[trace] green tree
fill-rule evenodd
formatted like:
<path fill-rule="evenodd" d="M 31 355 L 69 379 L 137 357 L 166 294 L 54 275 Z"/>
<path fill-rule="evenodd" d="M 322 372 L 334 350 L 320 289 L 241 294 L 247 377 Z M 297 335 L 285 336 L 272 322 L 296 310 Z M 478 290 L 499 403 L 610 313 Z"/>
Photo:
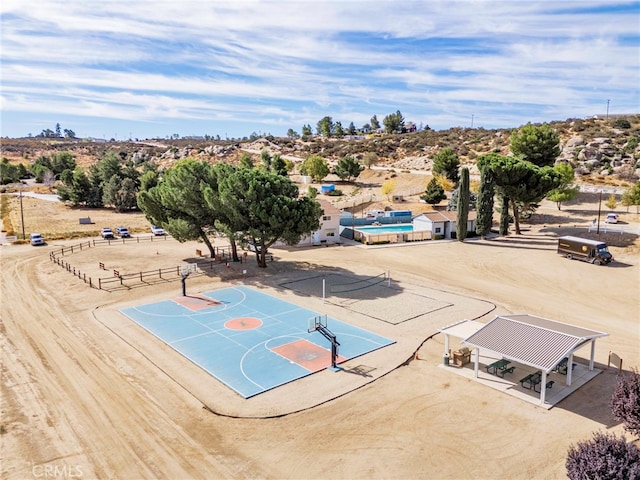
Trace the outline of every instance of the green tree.
<path fill-rule="evenodd" d="M 614 211 L 617 206 L 617 202 L 615 194 L 610 194 L 610 195 L 607 200 L 606 199 L 605 205 L 609 210 Z"/>
<path fill-rule="evenodd" d="M 512 132 L 510 143 L 510 149 L 513 154 L 522 158 L 540 167 L 547 166 L 553 166 L 561 151 L 560 144 L 560 139 L 557 133 L 546 123 L 538 126 L 529 123 L 517 131 Z"/>
<path fill-rule="evenodd" d="M 88 178 L 90 185 L 89 191 L 87 193 L 86 202 L 86 206 L 92 208 L 102 207 L 103 189 L 104 183 L 103 176 L 98 163 L 93 163 L 88 170 Z"/>
<path fill-rule="evenodd" d="M 51 168 L 46 166 L 41 163 L 34 163 L 30 168 L 31 173 L 34 175 L 35 179 L 34 179 L 36 183 L 42 183 L 45 175 L 47 172 L 51 172 Z"/>
<path fill-rule="evenodd" d="M 70 152 L 65 151 L 54 154 L 50 162 L 50 169 L 56 176 L 60 175 L 63 171 L 68 170 L 73 171 L 76 167 L 76 161 L 74 155 Z"/>
<path fill-rule="evenodd" d="M 105 183 L 111 179 L 113 175 L 122 176 L 122 172 L 121 159 L 113 151 L 109 151 L 99 160 L 97 164 L 98 172 L 101 182 Z"/>
<path fill-rule="evenodd" d="M 347 129 L 349 135 L 355 135 L 357 134 L 357 130 L 353 122 L 351 122 L 348 127 L 348 131 Z"/>
<path fill-rule="evenodd" d="M 29 173 L 24 163 L 20 163 L 17 165 L 18 173 L 18 178 L 20 179 L 24 179 L 29 178 Z"/>
<path fill-rule="evenodd" d="M 287 132 L 287 137 L 291 139 L 296 139 L 300 137 L 300 136 L 297 132 L 290 128 Z"/>
<path fill-rule="evenodd" d="M 499 231 L 500 236 L 507 236 L 509 232 L 509 225 L 510 221 L 509 210 L 509 199 L 506 195 L 502 195 L 501 198 L 500 216 Z"/>
<path fill-rule="evenodd" d="M 447 147 L 440 150 L 434 157 L 432 170 L 434 174 L 441 174 L 450 180 L 455 184 L 457 184 L 459 177 L 460 162 L 458 157 L 452 149 Z"/>
<path fill-rule="evenodd" d="M 334 131 L 334 135 L 339 138 L 345 137 L 344 136 L 344 130 L 340 121 L 336 121 L 338 122 L 335 122 Z"/>
<path fill-rule="evenodd" d="M 2 158 L 2 162 L 0 164 L 0 184 L 6 184 L 18 182 L 20 179 L 18 166 L 11 164 L 7 158 Z"/>
<path fill-rule="evenodd" d="M 469 171 L 466 167 L 462 169 L 460 183 L 458 189 L 457 217 L 456 228 L 456 233 L 458 241 L 462 242 L 466 239 L 468 232 L 469 202 L 470 204 L 469 177 Z"/>
<path fill-rule="evenodd" d="M 241 168 L 246 168 L 250 169 L 254 167 L 254 163 L 252 158 L 247 152 L 243 152 L 240 158 L 239 163 Z"/>
<path fill-rule="evenodd" d="M 137 202 L 139 207 L 151 223 L 162 227 L 180 242 L 200 240 L 206 245 L 212 258 L 216 255 L 208 235 L 216 230 L 215 225 L 218 215 L 215 209 L 210 208 L 205 197 L 205 191 L 209 189 L 218 190 L 218 179 L 212 166 L 205 162 L 201 162 L 190 158 L 185 158 L 166 171 L 156 186 L 150 189 L 139 193 Z"/>
<path fill-rule="evenodd" d="M 393 133 L 400 133 L 404 131 L 405 122 L 404 118 L 399 110 L 397 110 L 396 113 L 390 114 L 386 116 L 383 120 L 384 128 L 385 132 L 390 134 Z"/>
<path fill-rule="evenodd" d="M 61 201 L 69 201 L 75 206 L 83 204 L 88 205 L 90 201 L 90 196 L 92 189 L 91 181 L 85 172 L 81 167 L 76 167 L 73 171 L 65 170 L 61 176 L 61 180 L 64 184 L 58 188 L 58 194 Z"/>
<path fill-rule="evenodd" d="M 64 129 L 64 136 L 65 138 L 74 139 L 76 138 L 76 135 L 74 131 L 69 129 Z"/>
<path fill-rule="evenodd" d="M 334 130 L 334 124 L 330 116 L 324 116 L 321 120 L 317 122 L 317 133 L 322 136 L 327 138 L 331 136 Z"/>
<path fill-rule="evenodd" d="M 131 210 L 137 207 L 137 187 L 135 183 L 131 178 L 125 177 L 121 177 L 117 175 L 113 175 L 111 179 L 107 182 L 105 184 L 103 188 L 103 205 L 111 205 L 115 208 L 116 212 L 122 212 Z"/>
<path fill-rule="evenodd" d="M 371 130 L 375 131 L 381 128 L 381 127 L 376 115 L 375 114 L 371 117 L 370 122 L 370 124 Z"/>
<path fill-rule="evenodd" d="M 138 191 L 145 191 L 150 189 L 157 185 L 160 179 L 157 171 L 153 170 L 146 170 L 139 178 L 140 186 Z"/>
<path fill-rule="evenodd" d="M 623 205 L 628 207 L 634 205 L 636 206 L 636 210 L 638 213 L 638 206 L 640 206 L 640 182 L 630 187 L 623 192 L 621 201 Z"/>
<path fill-rule="evenodd" d="M 541 167 L 516 157 L 509 157 L 496 154 L 488 154 L 480 157 L 477 162 L 479 169 L 490 168 L 493 174 L 497 191 L 502 196 L 506 196 L 510 201 L 513 212 L 516 234 L 521 234 L 519 222 L 519 204 L 532 204 L 538 202 L 552 190 L 560 185 L 561 177 L 551 166 Z"/>
<path fill-rule="evenodd" d="M 325 159 L 318 155 L 311 155 L 305 159 L 300 168 L 302 175 L 307 175 L 311 176 L 314 181 L 319 182 L 323 180 L 330 172 L 330 170 Z"/>
<path fill-rule="evenodd" d="M 219 189 L 222 208 L 226 212 L 226 217 L 235 223 L 234 228 L 240 227 L 247 239 L 257 246 L 255 251 L 258 264 L 261 268 L 266 268 L 266 252 L 278 239 L 291 246 L 298 243 L 301 237 L 311 233 L 319 228 L 322 209 L 316 201 L 308 197 L 299 198 L 297 186 L 287 178 L 256 170 L 240 169 L 220 179 Z"/>
<path fill-rule="evenodd" d="M 560 186 L 550 191 L 546 198 L 551 201 L 556 202 L 558 210 L 561 210 L 561 203 L 570 201 L 576 198 L 579 192 L 579 187 L 573 185 L 573 182 L 575 175 L 574 171 L 570 164 L 562 162 L 555 165 L 554 169 L 560 176 L 562 182 Z"/>
<path fill-rule="evenodd" d="M 260 153 L 263 169 L 264 167 L 265 171 L 270 172 L 271 170 L 271 165 L 272 159 L 271 155 L 268 150 L 264 149 Z"/>
<path fill-rule="evenodd" d="M 61 127 L 59 123 L 57 123 L 55 127 L 55 135 L 57 138 L 61 138 L 62 136 L 61 131 Z"/>
<path fill-rule="evenodd" d="M 495 194 L 493 174 L 490 168 L 480 170 L 481 177 L 480 182 L 480 190 L 479 190 L 476 202 L 477 217 L 476 222 L 476 233 L 484 239 L 491 231 L 493 224 L 494 194 Z"/>
<path fill-rule="evenodd" d="M 313 135 L 312 129 L 310 125 L 308 123 L 307 125 L 303 125 L 302 130 L 302 139 L 305 140 L 306 140 Z"/>
<path fill-rule="evenodd" d="M 377 153 L 373 152 L 366 152 L 364 155 L 363 159 L 363 163 L 369 170 L 373 166 L 378 162 L 378 157 Z"/>
<path fill-rule="evenodd" d="M 272 158 L 271 167 L 271 172 L 277 175 L 284 176 L 288 176 L 288 171 L 287 164 L 280 154 L 274 154 Z"/>
<path fill-rule="evenodd" d="M 430 205 L 435 205 L 439 203 L 446 198 L 445 192 L 442 186 L 438 182 L 434 176 L 428 183 L 424 194 L 420 198 Z"/>
<path fill-rule="evenodd" d="M 347 156 L 340 159 L 335 167 L 334 172 L 341 180 L 351 181 L 359 176 L 364 167 L 352 157 Z"/>

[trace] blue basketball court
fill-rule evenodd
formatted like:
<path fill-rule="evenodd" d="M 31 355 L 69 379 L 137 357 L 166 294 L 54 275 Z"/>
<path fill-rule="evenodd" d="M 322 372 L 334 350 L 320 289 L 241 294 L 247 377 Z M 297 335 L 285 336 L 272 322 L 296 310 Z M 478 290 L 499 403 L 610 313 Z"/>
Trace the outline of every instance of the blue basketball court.
<path fill-rule="evenodd" d="M 331 363 L 331 342 L 318 331 L 308 333 L 309 320 L 318 317 L 320 313 L 301 307 L 247 287 L 239 286 L 122 309 L 122 313 L 233 390 L 247 398 L 329 367 Z M 336 336 L 339 344 L 337 364 L 395 343 L 394 341 L 329 317 L 326 326 Z"/>

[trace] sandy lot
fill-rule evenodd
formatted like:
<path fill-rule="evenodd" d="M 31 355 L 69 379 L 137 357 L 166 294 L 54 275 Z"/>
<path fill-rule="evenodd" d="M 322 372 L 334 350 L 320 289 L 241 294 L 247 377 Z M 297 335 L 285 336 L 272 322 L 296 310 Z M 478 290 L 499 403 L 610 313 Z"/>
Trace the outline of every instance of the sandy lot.
<path fill-rule="evenodd" d="M 611 247 L 617 262 L 608 268 L 564 259 L 554 253 L 556 235 L 570 226 L 528 225 L 523 235 L 485 241 L 449 242 L 371 249 L 349 245 L 325 248 L 273 250 L 277 260 L 265 270 L 257 269 L 249 257 L 244 278 L 234 266 L 189 279 L 189 291 L 206 291 L 242 282 L 294 302 L 306 304 L 399 340 L 397 344 L 351 362 L 346 370 L 370 372 L 371 377 L 326 371 L 245 401 L 139 330 L 119 314 L 117 309 L 175 295 L 180 289 L 180 281 L 159 282 L 149 286 L 110 291 L 93 290 L 49 260 L 49 251 L 79 240 L 52 242 L 42 249 L 23 245 L 2 246 L 2 436 L 2 479 L 52 478 L 205 479 L 218 478 L 398 478 L 458 478 L 465 479 L 564 478 L 566 451 L 570 445 L 588 438 L 594 430 L 623 432 L 607 406 L 615 381 L 615 371 L 606 368 L 609 350 L 623 358 L 626 369 L 640 364 L 638 247 Z M 439 335 L 425 342 L 439 327 L 468 317 L 486 321 L 501 312 L 534 314 L 610 333 L 597 344 L 596 361 L 605 372 L 549 411 L 439 369 L 444 339 Z M 390 269 L 395 283 L 413 295 L 390 298 L 390 303 L 424 294 L 454 306 L 396 325 L 366 318 L 366 305 L 346 318 L 344 308 L 284 287 L 280 284 L 326 271 L 355 275 L 374 275 Z M 95 269 L 98 261 L 128 269 L 168 267 L 192 258 L 196 245 L 169 241 L 147 245 L 96 248 L 68 258 L 84 268 Z M 420 360 L 406 362 L 419 347 Z M 554 224 L 561 214 L 548 211 Z"/>

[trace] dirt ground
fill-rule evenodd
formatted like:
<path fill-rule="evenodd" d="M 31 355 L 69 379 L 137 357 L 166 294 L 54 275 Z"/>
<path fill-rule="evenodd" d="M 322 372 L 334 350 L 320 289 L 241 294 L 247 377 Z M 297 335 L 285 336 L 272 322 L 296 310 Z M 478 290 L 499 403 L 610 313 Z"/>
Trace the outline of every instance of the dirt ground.
<path fill-rule="evenodd" d="M 293 478 L 297 479 L 360 478 L 565 479 L 565 463 L 567 448 L 598 430 L 624 432 L 610 413 L 609 401 L 616 379 L 615 370 L 606 368 L 609 351 L 622 357 L 625 369 L 640 366 L 638 241 L 628 240 L 610 248 L 617 262 L 607 268 L 562 258 L 554 252 L 556 236 L 584 223 L 598 205 L 584 204 L 559 213 L 550 205 L 537 223 L 524 225 L 523 235 L 461 243 L 444 241 L 382 248 L 356 246 L 274 249 L 275 261 L 261 271 L 250 256 L 243 276 L 236 265 L 189 279 L 189 291 L 208 291 L 242 282 L 357 324 L 367 322 L 366 315 L 346 316 L 341 308 L 281 287 L 283 281 L 331 270 L 351 275 L 374 275 L 390 269 L 393 279 L 407 291 L 428 291 L 454 306 L 395 326 L 370 320 L 366 328 L 399 340 L 397 344 L 356 360 L 348 367 L 372 372 L 370 377 L 325 371 L 245 401 L 125 320 L 117 309 L 175 295 L 180 289 L 179 279 L 112 291 L 94 290 L 49 260 L 49 252 L 80 240 L 52 241 L 45 247 L 2 245 L 2 336 L 1 477 L 8 479 L 53 478 L 203 479 L 220 478 Z M 596 363 L 604 372 L 549 411 L 439 369 L 444 344 L 440 334 L 424 342 L 443 326 L 469 317 L 487 321 L 500 312 L 533 314 L 610 333 L 596 344 Z M 95 248 L 66 258 L 98 276 L 97 262 L 124 269 L 159 268 L 192 260 L 197 245 L 169 241 Z M 407 361 L 418 348 L 419 360 Z"/>

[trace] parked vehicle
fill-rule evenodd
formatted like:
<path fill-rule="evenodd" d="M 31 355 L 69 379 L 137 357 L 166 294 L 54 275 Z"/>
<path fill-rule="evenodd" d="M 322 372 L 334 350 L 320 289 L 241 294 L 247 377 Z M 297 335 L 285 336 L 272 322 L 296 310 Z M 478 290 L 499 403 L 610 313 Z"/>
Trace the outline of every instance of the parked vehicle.
<path fill-rule="evenodd" d="M 157 236 L 161 236 L 166 234 L 166 233 L 163 228 L 154 225 L 152 226 L 151 227 L 151 231 L 153 235 Z"/>
<path fill-rule="evenodd" d="M 104 227 L 101 231 L 101 235 L 103 239 L 114 239 L 115 237 L 113 232 L 111 228 Z"/>
<path fill-rule="evenodd" d="M 248 249 L 252 252 L 261 252 L 261 245 L 257 245 L 250 241 L 249 243 L 248 241 Z"/>
<path fill-rule="evenodd" d="M 120 226 L 116 228 L 116 233 L 119 237 L 124 238 L 129 238 L 130 236 L 130 232 L 129 234 L 128 228 Z"/>
<path fill-rule="evenodd" d="M 609 264 L 614 260 L 605 242 L 577 237 L 571 236 L 558 237 L 558 243 L 557 252 L 564 255 L 569 259 L 575 258 L 598 265 Z"/>
<path fill-rule="evenodd" d="M 605 222 L 605 223 L 616 224 L 618 221 L 618 215 L 614 213 L 609 213 L 606 215 Z"/>
<path fill-rule="evenodd" d="M 37 246 L 44 245 L 45 243 L 44 239 L 40 233 L 31 233 L 30 236 L 30 244 L 33 246 Z"/>

